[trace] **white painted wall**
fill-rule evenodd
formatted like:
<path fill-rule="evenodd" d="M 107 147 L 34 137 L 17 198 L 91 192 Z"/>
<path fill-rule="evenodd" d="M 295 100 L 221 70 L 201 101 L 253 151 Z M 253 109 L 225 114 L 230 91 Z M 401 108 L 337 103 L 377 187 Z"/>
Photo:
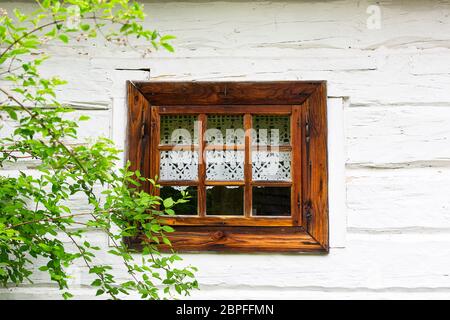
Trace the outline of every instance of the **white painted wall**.
<path fill-rule="evenodd" d="M 151 78 L 163 80 L 327 80 L 330 110 L 330 183 L 335 186 L 330 196 L 332 249 L 328 256 L 260 254 L 255 255 L 229 254 L 184 254 L 185 261 L 199 267 L 200 290 L 193 297 L 214 299 L 231 298 L 450 298 L 450 114 L 450 0 L 378 1 L 381 12 L 381 29 L 369 29 L 367 23 L 373 11 L 366 11 L 375 1 L 331 1 L 213 2 L 151 2 L 146 5 L 150 24 L 163 32 L 176 35 L 176 53 L 157 52 L 143 59 L 134 51 L 105 45 L 101 42 L 70 45 L 48 45 L 53 58 L 45 67 L 46 72 L 58 74 L 71 82 L 60 96 L 91 115 L 95 123 L 82 128 L 82 136 L 106 134 L 123 144 L 124 106 L 123 81 L 127 79 L 147 79 L 150 73 L 144 71 L 118 71 L 114 69 L 151 69 Z M 0 298 L 60 298 L 45 275 L 36 274 L 36 284 L 8 290 L 0 290 Z M 92 298 L 93 293 L 88 286 L 90 278 L 83 267 L 75 267 L 74 292 L 78 298 Z M 93 231 L 89 236 L 100 245 L 107 247 L 106 236 Z M 82 211 L 88 207 L 76 198 L 70 204 Z M 0 3 L 0 7 L 25 7 L 28 3 Z M 20 165 L 32 173 L 33 163 L 25 163 Z M 10 167 L 8 172 L 13 174 L 20 168 Z"/>

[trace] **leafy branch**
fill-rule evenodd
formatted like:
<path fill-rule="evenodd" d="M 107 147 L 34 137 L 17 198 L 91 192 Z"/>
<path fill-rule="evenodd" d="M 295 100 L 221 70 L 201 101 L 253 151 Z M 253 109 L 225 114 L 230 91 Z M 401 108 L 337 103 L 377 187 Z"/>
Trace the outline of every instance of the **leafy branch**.
<path fill-rule="evenodd" d="M 17 124 L 13 134 L 0 135 L 0 169 L 9 163 L 20 163 L 23 155 L 39 161 L 35 174 L 20 172 L 17 178 L 0 174 L 0 283 L 4 286 L 30 281 L 34 264 L 42 264 L 38 269 L 47 272 L 63 292 L 63 298 L 70 298 L 67 268 L 80 259 L 96 278 L 91 285 L 97 288 L 97 295 L 107 295 L 114 300 L 136 291 L 144 299 L 157 299 L 173 295 L 172 290 L 180 294 L 187 294 L 198 286 L 194 276 L 195 267 L 176 268 L 175 263 L 181 259 L 175 252 L 163 256 L 159 250 L 159 244 L 171 245 L 166 233 L 174 232 L 171 227 L 161 223 L 160 215 L 173 215 L 176 205 L 189 201 L 189 194 L 182 192 L 178 200 L 161 198 L 143 191 L 141 187 L 144 182 L 150 182 L 155 188 L 159 187 L 154 180 L 142 177 L 139 172 L 131 172 L 129 163 L 123 168 L 115 170 L 120 152 L 109 139 L 100 138 L 89 144 L 68 144 L 66 140 L 77 140 L 78 122 L 89 120 L 83 115 L 76 121 L 68 120 L 66 116 L 72 110 L 59 102 L 56 95 L 56 88 L 66 83 L 57 77 L 45 78 L 39 74 L 38 68 L 48 57 L 42 47 L 53 40 L 67 43 L 75 37 L 96 38 L 98 32 L 109 42 L 131 46 L 130 37 L 143 40 L 155 49 L 161 46 L 170 51 L 172 47 L 168 42 L 173 36 L 161 36 L 157 31 L 146 29 L 142 23 L 145 16 L 142 5 L 130 0 L 69 0 L 65 1 L 45 0 L 36 1 L 39 9 L 28 15 L 15 8 L 12 16 L 0 9 L 0 77 L 2 101 L 0 111 Z M 106 232 L 112 245 L 108 253 L 119 258 L 130 279 L 122 282 L 116 278 L 113 266 L 97 263 L 95 252 L 102 249 L 82 238 L 91 228 Z M 90 207 L 89 212 L 75 213 L 65 203 L 75 195 L 83 195 Z M 142 242 L 141 259 L 137 258 L 124 242 L 123 237 L 137 237 L 143 235 L 146 240 Z M 75 251 L 59 238 L 61 234 L 67 236 Z M 94 189 L 102 185 L 103 191 L 100 195 Z M 87 221 L 75 221 L 82 216 L 87 216 Z M 118 232 L 111 232 L 112 225 L 117 226 Z M 81 224 L 83 228 L 72 228 Z"/>

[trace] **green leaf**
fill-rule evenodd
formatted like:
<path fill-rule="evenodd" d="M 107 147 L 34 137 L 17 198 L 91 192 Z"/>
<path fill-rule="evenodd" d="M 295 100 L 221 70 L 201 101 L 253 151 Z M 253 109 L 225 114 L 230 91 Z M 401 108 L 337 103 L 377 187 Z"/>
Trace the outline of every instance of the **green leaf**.
<path fill-rule="evenodd" d="M 170 233 L 176 231 L 171 227 L 166 225 L 162 227 L 163 231 Z"/>
<path fill-rule="evenodd" d="M 68 292 L 64 292 L 63 295 L 62 295 L 65 300 L 72 298 L 73 296 L 72 294 Z"/>
<path fill-rule="evenodd" d="M 44 35 L 51 38 L 54 38 L 57 34 L 57 30 L 58 30 L 56 27 L 54 28 L 49 32 Z"/>
<path fill-rule="evenodd" d="M 175 211 L 172 209 L 166 209 L 164 210 L 166 214 L 171 215 L 175 215 Z"/>
<path fill-rule="evenodd" d="M 166 50 L 170 52 L 174 52 L 174 49 L 170 44 L 166 43 L 161 43 L 161 44 Z"/>
<path fill-rule="evenodd" d="M 161 226 L 156 224 L 152 225 L 151 226 L 151 231 L 156 233 L 160 231 L 161 230 Z"/>
<path fill-rule="evenodd" d="M 125 24 L 120 28 L 120 32 L 123 33 L 128 30 L 131 26 L 130 24 Z"/>
<path fill-rule="evenodd" d="M 171 246 L 171 243 L 169 239 L 165 237 L 163 238 L 163 242 L 167 245 Z"/>
<path fill-rule="evenodd" d="M 41 42 L 39 40 L 35 39 L 28 39 L 30 40 L 23 41 L 22 44 L 24 47 L 29 48 L 36 48 Z"/>
<path fill-rule="evenodd" d="M 69 37 L 65 34 L 60 34 L 58 37 L 60 40 L 66 44 L 69 42 Z"/>
<path fill-rule="evenodd" d="M 96 279 L 90 284 L 93 286 L 101 286 L 102 282 L 100 279 Z"/>
<path fill-rule="evenodd" d="M 26 20 L 27 18 L 27 16 L 23 14 L 19 11 L 20 10 L 16 8 L 16 9 L 13 10 L 14 14 L 20 23 L 21 22 L 22 22 Z"/>
<path fill-rule="evenodd" d="M 175 204 L 174 200 L 170 197 L 170 198 L 165 199 L 163 202 L 164 207 L 166 208 L 170 208 Z"/>
<path fill-rule="evenodd" d="M 10 108 L 5 108 L 5 110 L 8 114 L 11 119 L 16 120 L 18 119 L 17 113 L 12 109 Z"/>
<path fill-rule="evenodd" d="M 176 37 L 172 35 L 166 35 L 162 37 L 161 36 L 160 41 L 163 42 L 170 40 L 175 39 L 176 39 Z"/>

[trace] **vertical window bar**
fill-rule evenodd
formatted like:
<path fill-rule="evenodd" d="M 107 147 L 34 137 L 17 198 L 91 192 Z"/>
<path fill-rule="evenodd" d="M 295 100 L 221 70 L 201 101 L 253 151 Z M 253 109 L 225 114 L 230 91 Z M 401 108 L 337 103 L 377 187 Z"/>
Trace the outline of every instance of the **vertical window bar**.
<path fill-rule="evenodd" d="M 252 150 L 251 145 L 252 116 L 251 114 L 245 114 L 244 117 L 245 144 L 244 174 L 245 185 L 244 194 L 244 213 L 245 217 L 251 217 L 252 213 L 252 158 L 251 154 Z"/>
<path fill-rule="evenodd" d="M 207 126 L 207 118 L 206 114 L 200 114 L 198 120 L 199 120 L 198 125 L 198 137 L 199 141 L 198 142 L 199 146 L 198 150 L 199 154 L 198 159 L 198 204 L 198 213 L 200 217 L 205 217 L 206 213 L 206 189 L 205 184 L 206 174 L 205 151 L 205 145 L 206 143 L 205 138 L 205 134 Z"/>
<path fill-rule="evenodd" d="M 301 113 L 301 106 L 292 106 L 291 125 L 291 143 L 292 147 L 291 156 L 292 183 L 291 202 L 291 208 L 293 224 L 296 225 L 301 225 L 301 201 L 302 203 L 301 194 L 301 176 L 302 172 L 301 163 L 301 149 L 302 141 L 301 132 L 302 128 Z"/>
<path fill-rule="evenodd" d="M 310 204 L 311 196 L 311 188 L 310 183 L 311 179 L 310 162 L 310 134 L 309 111 L 310 106 L 307 100 L 301 107 L 302 131 L 302 146 L 301 151 L 302 163 L 301 180 L 302 178 L 301 189 L 302 189 L 301 194 L 302 198 L 301 202 L 301 213 L 299 214 L 301 218 L 301 225 L 308 229 L 307 220 L 308 220 L 307 213 L 309 210 L 308 208 Z"/>
<path fill-rule="evenodd" d="M 151 131 L 150 148 L 151 154 L 150 158 L 152 163 L 150 163 L 150 177 L 147 178 L 155 179 L 157 175 L 159 180 L 160 153 L 158 147 L 160 139 L 160 116 L 156 107 L 151 107 L 150 133 Z M 149 188 L 155 190 L 149 190 L 150 193 L 154 193 L 155 195 L 159 195 L 159 189 L 152 186 Z"/>

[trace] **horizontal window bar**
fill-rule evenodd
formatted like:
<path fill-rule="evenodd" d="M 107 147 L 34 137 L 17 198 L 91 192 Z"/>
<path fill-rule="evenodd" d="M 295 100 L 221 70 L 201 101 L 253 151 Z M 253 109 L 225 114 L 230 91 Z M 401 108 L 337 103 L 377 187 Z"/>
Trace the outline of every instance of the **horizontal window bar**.
<path fill-rule="evenodd" d="M 292 182 L 290 181 L 264 181 L 260 180 L 262 181 L 253 181 L 251 182 L 252 186 L 266 186 L 270 187 L 271 186 L 284 187 L 288 187 L 292 186 Z"/>
<path fill-rule="evenodd" d="M 206 145 L 205 148 L 205 150 L 245 150 L 245 146 L 243 145 Z"/>
<path fill-rule="evenodd" d="M 293 223 L 291 217 L 266 217 L 224 216 L 209 216 L 205 217 L 193 216 L 161 216 L 160 219 L 164 223 L 175 226 L 206 226 L 204 225 L 212 226 L 266 226 L 270 227 L 293 226 Z"/>
<path fill-rule="evenodd" d="M 252 150 L 261 151 L 271 151 L 278 152 L 276 151 L 285 152 L 290 151 L 292 150 L 292 146 L 288 145 L 252 145 Z"/>
<path fill-rule="evenodd" d="M 242 181 L 220 181 L 208 180 L 204 183 L 208 186 L 244 186 L 246 182 Z"/>
<path fill-rule="evenodd" d="M 158 148 L 158 150 L 163 151 L 191 151 L 198 150 L 198 145 L 159 145 Z"/>
<path fill-rule="evenodd" d="M 191 105 L 172 105 L 170 106 L 156 106 L 157 110 L 159 114 L 229 114 L 238 114 L 243 115 L 247 113 L 253 114 L 268 115 L 290 115 L 292 112 L 292 105 L 205 105 L 201 106 Z"/>
<path fill-rule="evenodd" d="M 159 184 L 162 186 L 170 186 L 174 187 L 179 186 L 196 186 L 198 185 L 198 181 L 194 180 L 170 180 L 172 181 L 167 180 L 165 181 L 157 181 L 157 184 Z"/>

